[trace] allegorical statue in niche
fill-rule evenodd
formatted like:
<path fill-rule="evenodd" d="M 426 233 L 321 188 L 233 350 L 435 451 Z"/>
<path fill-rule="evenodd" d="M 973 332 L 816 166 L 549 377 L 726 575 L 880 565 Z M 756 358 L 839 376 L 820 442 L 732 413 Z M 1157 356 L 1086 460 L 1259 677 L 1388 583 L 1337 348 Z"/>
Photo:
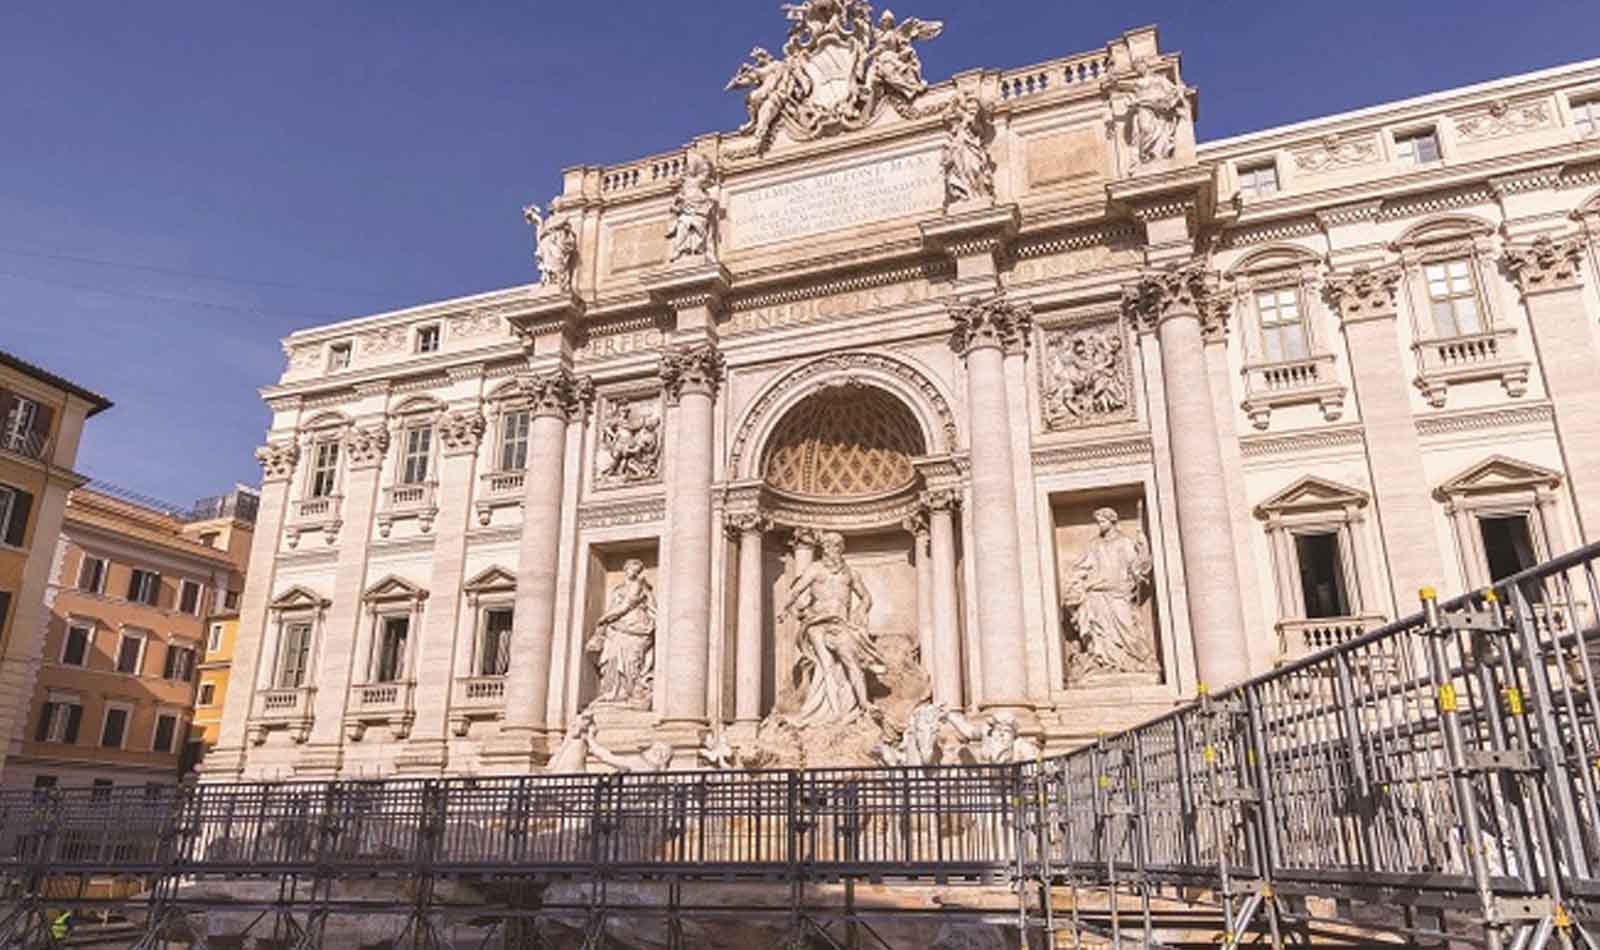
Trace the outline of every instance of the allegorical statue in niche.
<path fill-rule="evenodd" d="M 702 257 L 715 260 L 716 218 L 719 204 L 711 192 L 714 174 L 711 164 L 705 157 L 694 151 L 688 154 L 686 173 L 672 204 L 673 220 L 667 233 L 671 243 L 671 260 L 675 261 L 689 257 Z"/>
<path fill-rule="evenodd" d="M 860 575 L 844 561 L 844 537 L 833 531 L 820 535 L 821 555 L 796 580 L 778 617 L 781 621 L 793 614 L 798 621 L 799 670 L 803 687 L 801 708 L 792 719 L 799 724 L 844 722 L 874 711 L 869 699 L 866 674 L 882 675 L 888 670 L 869 633 L 867 619 L 873 600 Z"/>
<path fill-rule="evenodd" d="M 1073 566 L 1066 583 L 1064 602 L 1080 644 L 1080 652 L 1069 665 L 1069 678 L 1077 682 L 1098 672 L 1127 673 L 1159 673 L 1160 669 L 1153 637 L 1136 610 L 1152 579 L 1153 569 L 1149 545 L 1141 529 L 1132 538 L 1120 531 L 1118 514 L 1112 508 L 1101 508 L 1093 512 L 1098 531 Z"/>
<path fill-rule="evenodd" d="M 943 32 L 943 23 L 939 21 L 923 21 L 914 17 L 907 17 L 897 25 L 893 12 L 886 9 L 880 17 L 874 43 L 872 62 L 869 73 L 869 88 L 885 88 L 908 101 L 914 99 L 928 88 L 922 74 L 922 65 L 913 45 L 917 41 L 934 39 Z"/>
<path fill-rule="evenodd" d="M 1188 115 L 1188 102 L 1184 90 L 1162 73 L 1155 70 L 1149 60 L 1141 60 L 1137 66 L 1135 78 L 1117 80 L 1114 86 L 1131 92 L 1132 100 L 1128 114 L 1129 136 L 1141 163 L 1170 158 L 1175 154 L 1179 123 Z"/>
<path fill-rule="evenodd" d="M 541 274 L 541 283 L 547 286 L 554 286 L 563 291 L 570 291 L 577 247 L 577 237 L 570 224 L 565 218 L 543 217 L 539 206 L 530 204 L 523 209 L 524 219 L 534 228 L 535 258 Z"/>
<path fill-rule="evenodd" d="M 879 744 L 872 752 L 881 763 L 893 767 L 918 767 L 944 764 L 945 750 L 940 741 L 941 730 L 947 725 L 962 742 L 958 758 L 969 764 L 1005 764 L 1035 759 L 1040 751 L 1030 740 L 1021 737 L 1018 723 L 1014 715 L 1003 710 L 994 714 L 984 726 L 977 725 L 955 710 L 951 710 L 939 703 L 928 701 L 913 709 L 898 745 Z"/>
<path fill-rule="evenodd" d="M 790 101 L 809 95 L 809 82 L 804 73 L 788 60 L 775 60 L 767 50 L 758 46 L 750 51 L 751 62 L 744 63 L 725 87 L 728 91 L 737 88 L 750 88 L 746 98 L 748 121 L 738 130 L 742 134 L 753 133 L 758 141 L 765 142 L 775 122 L 780 118 Z"/>
<path fill-rule="evenodd" d="M 987 121 L 982 104 L 976 96 L 968 94 L 954 100 L 946 110 L 946 140 L 942 150 L 941 163 L 945 177 L 946 203 L 951 204 L 993 196 L 995 164 L 986 147 Z"/>
<path fill-rule="evenodd" d="M 1116 326 L 1101 329 L 1079 329 L 1051 335 L 1048 340 L 1045 368 L 1046 379 L 1042 401 L 1046 423 L 1052 430 L 1090 423 L 1098 419 L 1123 413 L 1129 406 L 1130 395 L 1121 332 Z"/>
<path fill-rule="evenodd" d="M 638 709 L 649 709 L 652 703 L 656 620 L 656 605 L 652 586 L 644 576 L 645 564 L 638 559 L 628 559 L 623 566 L 624 580 L 609 593 L 607 610 L 596 623 L 594 632 L 586 645 L 586 651 L 595 655 L 600 677 L 600 687 L 593 705 L 620 705 Z"/>
<path fill-rule="evenodd" d="M 658 477 L 661 452 L 660 421 L 658 417 L 641 411 L 638 405 L 612 404 L 600 431 L 602 453 L 597 461 L 600 480 L 604 482 L 636 482 Z"/>
<path fill-rule="evenodd" d="M 595 730 L 595 722 L 592 714 L 586 711 L 578 714 L 570 725 L 558 749 L 551 757 L 546 766 L 546 772 L 560 774 L 581 773 L 586 771 L 586 763 L 588 751 L 588 742 Z"/>

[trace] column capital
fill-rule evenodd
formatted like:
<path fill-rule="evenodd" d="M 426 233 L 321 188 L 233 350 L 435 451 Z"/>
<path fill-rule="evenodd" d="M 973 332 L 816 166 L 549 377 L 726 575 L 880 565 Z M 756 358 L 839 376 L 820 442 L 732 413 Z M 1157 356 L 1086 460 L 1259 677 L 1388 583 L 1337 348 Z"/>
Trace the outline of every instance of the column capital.
<path fill-rule="evenodd" d="M 1216 275 L 1198 262 L 1191 261 L 1164 268 L 1150 268 L 1145 270 L 1138 279 L 1124 286 L 1122 300 L 1123 310 L 1141 331 L 1153 331 L 1161 322 L 1174 317 L 1192 316 L 1201 319 L 1208 338 L 1225 337 L 1232 296 L 1221 291 Z"/>
<path fill-rule="evenodd" d="M 702 394 L 715 399 L 725 372 L 725 361 L 719 349 L 712 343 L 667 348 L 660 356 L 659 375 L 670 407 L 678 405 L 684 394 Z"/>
<path fill-rule="evenodd" d="M 476 452 L 487 426 L 487 421 L 481 411 L 475 409 L 452 411 L 444 416 L 437 425 L 442 450 L 445 455 L 471 454 Z"/>
<path fill-rule="evenodd" d="M 347 431 L 343 440 L 343 449 L 347 463 L 352 470 L 374 467 L 382 463 L 391 442 L 391 433 L 386 425 L 380 423 L 368 426 L 354 426 Z"/>
<path fill-rule="evenodd" d="M 730 540 L 740 540 L 744 534 L 764 534 L 772 529 L 773 521 L 768 515 L 760 511 L 745 511 L 743 512 L 726 512 L 723 517 L 724 529 Z"/>
<path fill-rule="evenodd" d="M 1348 272 L 1329 274 L 1324 294 L 1338 312 L 1343 324 L 1394 317 L 1398 310 L 1397 290 L 1403 273 L 1402 266 L 1395 262 L 1374 267 L 1358 266 Z"/>
<path fill-rule="evenodd" d="M 916 537 L 926 537 L 930 532 L 930 522 L 929 511 L 920 505 L 901 519 L 901 526 L 908 533 Z"/>
<path fill-rule="evenodd" d="M 919 509 L 926 514 L 937 512 L 953 512 L 959 509 L 962 503 L 962 493 L 955 489 L 937 489 L 922 492 L 919 498 Z"/>
<path fill-rule="evenodd" d="M 969 297 L 947 302 L 948 313 L 955 324 L 950 343 L 953 349 L 963 357 L 980 348 L 991 347 L 1000 349 L 1009 354 L 1024 353 L 1031 338 L 1033 323 L 1033 312 L 1031 303 L 1013 303 L 1002 293 L 989 298 Z"/>
<path fill-rule="evenodd" d="M 567 367 L 561 366 L 547 371 L 524 374 L 518 377 L 518 386 L 529 401 L 532 416 L 552 416 L 569 422 L 587 410 L 594 397 L 593 380 L 588 376 L 575 374 Z"/>
<path fill-rule="evenodd" d="M 258 448 L 255 455 L 262 468 L 263 476 L 263 483 L 287 481 L 292 478 L 300 456 L 300 448 L 296 442 L 271 442 Z"/>
<path fill-rule="evenodd" d="M 1556 238 L 1544 234 L 1528 244 L 1506 247 L 1503 260 L 1506 268 L 1516 280 L 1524 296 L 1582 286 L 1582 262 L 1586 242 L 1580 235 L 1568 235 Z"/>

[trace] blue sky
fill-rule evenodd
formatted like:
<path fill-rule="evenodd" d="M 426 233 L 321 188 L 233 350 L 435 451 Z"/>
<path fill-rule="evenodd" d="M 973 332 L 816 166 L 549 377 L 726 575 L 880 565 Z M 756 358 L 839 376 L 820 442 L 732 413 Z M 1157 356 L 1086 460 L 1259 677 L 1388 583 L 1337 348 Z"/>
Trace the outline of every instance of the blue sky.
<path fill-rule="evenodd" d="M 721 90 L 752 45 L 780 46 L 785 25 L 775 0 L 724 2 L 297 2 L 9 3 L 0 10 L 0 346 L 110 396 L 117 406 L 91 422 L 79 460 L 84 473 L 178 503 L 259 478 L 252 456 L 268 419 L 255 391 L 282 372 L 279 338 L 295 328 L 524 282 L 532 277 L 529 236 L 518 209 L 559 191 L 561 167 L 628 160 L 743 121 L 741 97 Z M 926 73 L 935 81 L 967 68 L 1009 68 L 1095 48 L 1132 26 L 1159 23 L 1163 47 L 1183 52 L 1185 78 L 1200 89 L 1200 138 L 1209 139 L 1600 55 L 1600 4 L 1591 0 L 1185 3 L 1023 0 L 897 0 L 895 13 L 946 20 L 946 35 L 922 47 Z"/>

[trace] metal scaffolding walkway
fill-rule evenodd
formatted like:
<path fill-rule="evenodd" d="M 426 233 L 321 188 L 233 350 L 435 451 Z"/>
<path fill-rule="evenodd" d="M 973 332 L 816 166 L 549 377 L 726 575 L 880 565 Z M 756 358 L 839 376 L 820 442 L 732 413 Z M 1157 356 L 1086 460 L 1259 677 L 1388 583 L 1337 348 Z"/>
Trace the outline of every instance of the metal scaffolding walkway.
<path fill-rule="evenodd" d="M 1208 694 L 1166 716 L 1059 757 L 1003 766 L 504 777 L 439 780 L 4 792 L 0 801 L 0 949 L 44 947 L 51 912 L 135 907 L 147 926 L 140 948 L 207 945 L 199 917 L 220 912 L 251 914 L 280 947 L 319 948 L 330 915 L 391 914 L 406 920 L 397 947 L 447 947 L 442 922 L 470 918 L 484 925 L 484 947 L 537 947 L 540 918 L 576 922 L 599 948 L 607 921 L 627 914 L 656 920 L 668 946 L 683 946 L 683 921 L 713 915 L 784 917 L 803 947 L 874 945 L 874 920 L 914 913 L 858 900 L 857 886 L 1009 887 L 1008 921 L 1038 946 L 1079 946 L 1088 939 L 1161 947 L 1177 906 L 1208 907 L 1226 944 L 1310 945 L 1314 928 L 1352 924 L 1430 942 L 1508 950 L 1600 946 L 1600 603 L 1595 544 L 1483 591 L 1442 605 L 1425 591 L 1422 613 L 1230 689 Z M 695 902 L 697 886 L 744 884 L 788 897 L 714 906 Z M 89 881 L 114 876 L 141 882 L 137 902 L 91 896 Z M 612 900 L 612 889 L 641 881 L 661 890 L 659 903 Z M 939 920 L 997 918 L 976 905 L 938 909 Z M 356 901 L 342 888 L 351 882 L 389 882 Z M 474 888 L 470 903 L 440 892 L 463 882 Z M 553 885 L 582 899 L 552 900 Z"/>

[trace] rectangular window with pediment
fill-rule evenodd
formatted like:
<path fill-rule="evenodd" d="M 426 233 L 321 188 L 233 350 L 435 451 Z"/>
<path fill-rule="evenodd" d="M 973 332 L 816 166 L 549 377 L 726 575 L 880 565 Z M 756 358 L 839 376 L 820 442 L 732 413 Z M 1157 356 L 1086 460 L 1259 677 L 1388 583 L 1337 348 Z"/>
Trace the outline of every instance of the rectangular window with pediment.
<path fill-rule="evenodd" d="M 298 688 L 304 685 L 308 670 L 312 637 L 312 624 L 308 622 L 292 622 L 285 625 L 283 632 L 283 641 L 280 653 L 277 686 L 284 689 Z"/>
<path fill-rule="evenodd" d="M 1582 137 L 1590 137 L 1600 134 L 1600 95 L 1594 95 L 1572 101 L 1570 107 L 1574 128 Z"/>
<path fill-rule="evenodd" d="M 1307 358 L 1309 351 L 1308 335 L 1300 304 L 1298 287 L 1259 290 L 1256 294 L 1256 305 L 1260 322 L 1263 359 L 1268 362 L 1280 362 Z"/>
<path fill-rule="evenodd" d="M 487 676 L 502 676 L 508 672 L 514 613 L 512 607 L 497 607 L 484 610 L 479 674 Z"/>
<path fill-rule="evenodd" d="M 330 439 L 317 443 L 313 455 L 310 486 L 310 497 L 321 498 L 332 496 L 336 492 L 339 457 L 339 441 Z"/>
<path fill-rule="evenodd" d="M 506 412 L 502 417 L 500 437 L 499 471 L 505 472 L 520 471 L 526 469 L 530 420 L 530 413 L 525 410 Z"/>
<path fill-rule="evenodd" d="M 1249 197 L 1262 197 L 1276 193 L 1279 189 L 1279 182 L 1275 163 L 1267 162 L 1251 165 L 1241 166 L 1238 171 L 1239 187 L 1240 194 Z"/>
<path fill-rule="evenodd" d="M 1481 306 L 1472 263 L 1467 257 L 1426 263 L 1423 268 L 1435 333 L 1442 339 L 1482 333 L 1484 329 Z"/>
<path fill-rule="evenodd" d="M 406 647 L 409 636 L 410 616 L 390 616 L 381 618 L 380 639 L 373 681 L 383 683 L 399 681 L 404 676 Z"/>
<path fill-rule="evenodd" d="M 432 439 L 432 426 L 417 426 L 406 430 L 401 472 L 401 482 L 405 484 L 421 484 L 428 480 Z"/>
<path fill-rule="evenodd" d="M 1440 160 L 1441 154 L 1438 137 L 1433 129 L 1424 129 L 1395 135 L 1396 157 L 1405 164 L 1418 165 L 1434 162 Z"/>

